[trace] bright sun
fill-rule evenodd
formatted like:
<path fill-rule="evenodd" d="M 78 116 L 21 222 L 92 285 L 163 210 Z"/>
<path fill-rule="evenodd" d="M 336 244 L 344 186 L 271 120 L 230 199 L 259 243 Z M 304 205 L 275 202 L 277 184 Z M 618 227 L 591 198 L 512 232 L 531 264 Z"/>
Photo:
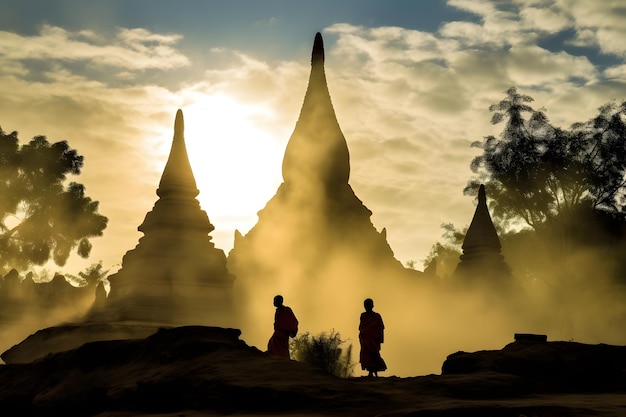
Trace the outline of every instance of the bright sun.
<path fill-rule="evenodd" d="M 257 221 L 256 214 L 274 194 L 282 181 L 281 166 L 285 143 L 288 138 L 278 137 L 277 133 L 270 131 L 274 115 L 272 109 L 256 104 L 243 103 L 225 95 L 199 95 L 194 101 L 183 108 L 185 124 L 185 139 L 190 161 L 200 193 L 198 197 L 202 208 L 207 212 L 211 221 L 216 227 L 216 233 L 221 229 L 228 232 L 228 242 L 220 242 L 220 237 L 214 234 L 216 245 L 226 249 L 232 245 L 232 233 L 236 228 L 245 234 Z"/>

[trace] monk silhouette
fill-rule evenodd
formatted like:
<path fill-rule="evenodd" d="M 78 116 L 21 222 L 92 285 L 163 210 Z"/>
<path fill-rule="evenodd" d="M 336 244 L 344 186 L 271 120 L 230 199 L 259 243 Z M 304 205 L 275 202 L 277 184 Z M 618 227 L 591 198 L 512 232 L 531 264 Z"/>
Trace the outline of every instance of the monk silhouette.
<path fill-rule="evenodd" d="M 280 295 L 275 295 L 273 303 L 276 308 L 274 323 L 274 332 L 268 343 L 268 353 L 274 356 L 290 359 L 289 348 L 289 337 L 295 337 L 298 330 L 298 321 L 290 307 L 283 305 L 283 297 Z"/>
<path fill-rule="evenodd" d="M 380 354 L 381 345 L 384 341 L 384 324 L 380 314 L 373 311 L 374 303 L 372 299 L 369 298 L 364 300 L 365 312 L 361 313 L 359 329 L 359 339 L 361 347 L 360 354 L 360 362 L 363 370 L 368 370 L 368 376 L 378 377 L 378 371 L 383 371 L 388 368 Z"/>

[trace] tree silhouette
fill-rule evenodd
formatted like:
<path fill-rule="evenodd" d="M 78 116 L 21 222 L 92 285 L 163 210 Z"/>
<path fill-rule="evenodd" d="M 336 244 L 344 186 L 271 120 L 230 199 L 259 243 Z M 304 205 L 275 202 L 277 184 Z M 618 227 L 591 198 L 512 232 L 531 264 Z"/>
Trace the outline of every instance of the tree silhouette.
<path fill-rule="evenodd" d="M 101 260 L 97 263 L 92 264 L 83 271 L 78 272 L 78 275 L 66 274 L 65 275 L 66 280 L 74 285 L 81 286 L 94 286 L 105 279 L 108 275 L 109 270 L 104 268 Z"/>
<path fill-rule="evenodd" d="M 465 235 L 467 231 L 467 226 L 462 230 L 457 229 L 452 223 L 445 223 L 440 226 L 445 231 L 442 235 L 443 243 L 437 241 L 431 248 L 427 256 L 423 261 L 424 268 L 431 271 L 440 278 L 448 278 L 453 274 L 459 261 L 459 258 L 462 253 L 462 246 Z"/>
<path fill-rule="evenodd" d="M 574 124 L 569 131 L 552 126 L 544 113 L 533 109 L 529 104 L 533 100 L 530 96 L 519 94 L 516 88 L 512 87 L 505 92 L 507 98 L 491 106 L 493 124 L 505 122 L 505 126 L 499 138 L 488 136 L 481 142 L 474 142 L 473 146 L 483 148 L 483 154 L 475 157 L 471 164 L 472 171 L 478 175 L 470 180 L 464 191 L 468 194 L 475 194 L 480 184 L 484 184 L 490 197 L 492 215 L 506 224 L 522 222 L 536 230 L 544 228 L 558 235 L 571 228 L 578 222 L 581 212 L 588 214 L 590 210 L 600 210 L 614 214 L 623 220 L 623 209 L 625 186 L 624 176 L 626 169 L 626 102 L 619 104 L 612 102 L 601 107 L 599 115 L 587 122 Z"/>
<path fill-rule="evenodd" d="M 101 235 L 107 224 L 108 219 L 98 213 L 98 203 L 85 195 L 85 187 L 81 184 L 67 181 L 67 174 L 78 175 L 83 165 L 83 158 L 64 141 L 49 143 L 45 136 L 36 136 L 27 144 L 20 146 L 17 131 L 8 134 L 0 129 L 0 271 L 11 269 L 25 269 L 32 265 L 41 265 L 51 259 L 59 266 L 64 265 L 73 249 L 83 258 L 88 257 L 92 247 L 89 238 Z"/>
<path fill-rule="evenodd" d="M 624 205 L 626 186 L 626 103 L 609 102 L 600 108 L 598 115 L 583 123 L 576 123 L 567 130 L 552 126 L 543 112 L 535 110 L 529 105 L 533 100 L 530 96 L 522 95 L 514 87 L 507 90 L 505 99 L 489 107 L 493 113 L 492 124 L 506 123 L 499 137 L 489 136 L 473 145 L 483 149 L 483 153 L 472 160 L 471 169 L 476 175 L 470 180 L 464 192 L 470 195 L 476 193 L 480 184 L 484 184 L 490 197 L 490 210 L 495 224 L 499 224 L 502 230 L 503 251 L 519 274 L 550 279 L 555 288 L 561 288 L 556 282 L 570 283 L 578 279 L 584 282 L 593 277 L 597 268 L 602 267 L 605 276 L 622 281 L 626 265 L 622 255 L 626 242 L 623 233 L 626 228 Z M 523 249 L 524 256 L 515 260 L 516 253 L 507 252 L 507 245 Z M 528 228 L 533 233 L 517 233 L 521 227 Z M 595 254 L 591 262 L 591 253 Z"/>

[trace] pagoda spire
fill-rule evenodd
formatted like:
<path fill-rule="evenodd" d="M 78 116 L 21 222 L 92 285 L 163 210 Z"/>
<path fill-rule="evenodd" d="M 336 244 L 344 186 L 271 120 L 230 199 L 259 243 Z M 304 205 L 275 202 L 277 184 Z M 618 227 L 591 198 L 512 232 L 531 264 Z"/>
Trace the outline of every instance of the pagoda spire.
<path fill-rule="evenodd" d="M 179 227 L 183 224 L 193 224 L 194 228 L 203 229 L 208 233 L 214 230 L 214 226 L 209 222 L 205 212 L 199 209 L 199 203 L 196 197 L 199 193 L 187 153 L 184 135 L 184 119 L 182 110 L 178 109 L 176 114 L 174 126 L 174 135 L 169 156 L 156 193 L 159 197 L 153 210 L 147 214 L 143 223 L 137 229 L 144 233 L 164 227 Z M 180 212 L 184 206 L 188 211 L 184 216 L 182 212 L 173 217 L 171 209 L 172 205 L 178 206 Z"/>
<path fill-rule="evenodd" d="M 318 32 L 315 36 L 311 59 L 311 70 L 307 89 L 299 117 L 294 130 L 287 145 L 283 161 L 282 171 L 284 182 L 288 184 L 316 180 L 327 186 L 346 184 L 349 179 L 350 170 L 349 153 L 346 141 L 338 123 L 332 103 L 327 84 L 324 67 L 324 51 L 322 35 Z"/>
<path fill-rule="evenodd" d="M 179 109 L 176 114 L 171 150 L 157 190 L 158 199 L 138 229 L 143 234 L 136 247 L 123 256 L 121 269 L 108 277 L 111 287 L 106 303 L 92 311 L 90 321 L 130 321 L 140 323 L 174 323 L 178 324 L 205 323 L 214 324 L 223 317 L 228 317 L 232 306 L 232 288 L 235 277 L 228 271 L 225 254 L 221 249 L 216 248 L 209 233 L 214 230 L 206 212 L 202 210 L 196 197 L 198 191 L 185 146 L 183 112 Z"/>
<path fill-rule="evenodd" d="M 323 67 L 324 63 L 324 52 L 323 39 L 320 33 L 318 31 L 315 36 L 314 41 L 312 53 L 311 66 L 321 65 Z"/>
<path fill-rule="evenodd" d="M 472 220 L 466 234 L 462 248 L 465 254 L 469 254 L 478 251 L 490 250 L 496 252 L 500 252 L 501 246 L 497 232 L 493 224 L 487 205 L 485 187 L 481 184 L 479 188 L 478 197 L 478 203 Z"/>
<path fill-rule="evenodd" d="M 258 213 L 258 222 L 244 235 L 236 231 L 233 248 L 228 256 L 228 267 L 238 278 L 238 288 L 243 290 L 241 297 L 247 300 L 245 307 L 247 331 L 255 332 L 264 326 L 258 315 L 264 301 L 274 296 L 276 290 L 292 288 L 306 295 L 299 308 L 315 310 L 320 296 L 326 297 L 327 288 L 337 288 L 338 283 L 348 282 L 359 286 L 359 291 L 370 288 L 375 292 L 385 292 L 390 288 L 395 277 L 404 277 L 407 271 L 395 257 L 386 239 L 386 230 L 378 231 L 371 222 L 372 213 L 356 195 L 349 183 L 350 165 L 348 147 L 333 108 L 324 70 L 325 55 L 322 36 L 317 32 L 313 43 L 310 74 L 299 117 L 286 147 L 282 167 L 283 180 L 275 194 Z"/>
<path fill-rule="evenodd" d="M 171 193 L 184 193 L 191 197 L 197 196 L 199 192 L 189 161 L 184 135 L 184 119 L 182 110 L 178 109 L 176 114 L 174 126 L 174 135 L 169 156 L 160 181 L 157 193 L 158 197 L 163 197 Z"/>
<path fill-rule="evenodd" d="M 500 241 L 488 210 L 485 188 L 481 183 L 478 194 L 478 203 L 473 218 L 467 231 L 462 247 L 463 253 L 460 257 L 460 261 L 453 275 L 467 282 L 482 282 L 497 286 L 510 283 L 511 271 L 502 254 Z"/>

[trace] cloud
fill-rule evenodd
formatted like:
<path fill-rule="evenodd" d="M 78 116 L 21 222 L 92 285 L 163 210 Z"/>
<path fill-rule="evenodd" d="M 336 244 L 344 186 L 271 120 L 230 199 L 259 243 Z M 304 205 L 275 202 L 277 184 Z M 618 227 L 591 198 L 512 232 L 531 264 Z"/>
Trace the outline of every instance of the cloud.
<path fill-rule="evenodd" d="M 334 107 L 351 153 L 351 183 L 357 195 L 374 213 L 372 219 L 377 230 L 386 228 L 391 246 L 400 261 L 421 260 L 441 234 L 439 224 L 451 222 L 462 228 L 471 220 L 475 202 L 461 193 L 471 174 L 469 164 L 478 151 L 468 145 L 490 134 L 498 134 L 501 126 L 491 126 L 488 106 L 504 98 L 502 92 L 514 84 L 535 98 L 536 107 L 546 107 L 551 121 L 565 127 L 593 116 L 597 108 L 611 99 L 626 97 L 623 63 L 604 68 L 570 48 L 584 33 L 586 45 L 619 52 L 619 45 L 608 38 L 622 27 L 610 13 L 620 15 L 616 5 L 593 11 L 581 1 L 520 1 L 508 3 L 464 0 L 448 2 L 453 7 L 472 13 L 477 19 L 444 23 L 438 31 L 429 32 L 397 27 L 371 28 L 340 23 L 326 27 L 326 73 Z M 145 29 L 118 29 L 113 37 L 90 31 L 72 32 L 59 27 L 43 26 L 38 34 L 29 37 L 0 31 L 1 88 L 14 92 L 1 106 L 4 130 L 23 130 L 22 141 L 36 134 L 47 134 L 51 140 L 67 139 L 86 156 L 84 180 L 90 197 L 101 201 L 102 212 L 112 218 L 103 242 L 116 242 L 116 263 L 124 252 L 134 246 L 139 235 L 134 230 L 156 199 L 154 191 L 167 154 L 175 110 L 180 107 L 185 112 L 188 145 L 200 159 L 197 177 L 203 205 L 216 229 L 213 234 L 217 247 L 230 250 L 234 227 L 244 232 L 256 221 L 256 214 L 271 197 L 280 182 L 280 163 L 284 149 L 298 117 L 308 79 L 309 55 L 290 61 L 265 62 L 253 55 L 220 47 L 210 50 L 221 66 L 202 69 L 175 86 L 158 85 L 178 68 L 193 66 L 178 45 L 182 35 L 153 33 Z M 115 187 L 117 171 L 127 172 L 138 195 L 129 206 Z M 222 210 L 236 196 L 254 195 L 253 200 L 241 201 L 235 214 Z M 272 173 L 264 180 L 243 170 L 244 164 Z M 563 37 L 562 47 L 540 43 L 557 35 Z M 148 80 L 137 76 L 148 69 L 160 73 Z M 220 174 L 204 166 L 224 166 Z M 222 127 L 227 121 L 238 128 L 228 131 Z M 39 71 L 36 82 L 27 71 Z"/>
<path fill-rule="evenodd" d="M 554 8 L 536 7 L 529 7 L 520 9 L 520 15 L 523 27 L 526 27 L 532 30 L 539 30 L 548 33 L 556 33 L 567 29 L 571 27 L 571 20 L 567 15 Z"/>
<path fill-rule="evenodd" d="M 480 23 L 463 21 L 449 22 L 443 25 L 439 32 L 443 37 L 457 39 L 464 48 L 494 48 L 525 43 L 534 42 L 539 35 L 535 29 L 542 31 L 544 29 L 533 27 L 525 27 L 522 21 L 522 17 L 519 12 L 514 6 L 499 2 L 480 0 L 450 0 L 449 5 L 476 15 L 480 18 Z"/>
<path fill-rule="evenodd" d="M 622 0 L 606 0 L 591 3 L 583 0 L 557 0 L 554 5 L 560 10 L 571 14 L 576 32 L 576 37 L 572 40 L 572 44 L 582 46 L 598 46 L 602 53 L 615 55 L 622 58 L 626 57 L 626 45 L 622 41 L 626 35 L 626 26 L 623 21 L 626 17 L 626 7 Z"/>
<path fill-rule="evenodd" d="M 485 16 L 497 14 L 497 10 L 495 6 L 494 2 L 490 1 L 480 0 L 449 0 L 447 5 L 481 16 Z"/>
<path fill-rule="evenodd" d="M 327 72 L 335 109 L 352 153 L 352 180 L 356 193 L 374 213 L 375 226 L 386 227 L 391 245 L 400 259 L 420 258 L 418 253 L 426 254 L 428 248 L 440 235 L 439 224 L 450 221 L 461 227 L 468 223 L 473 212 L 473 202 L 461 193 L 471 175 L 469 164 L 476 152 L 468 144 L 490 134 L 498 134 L 500 127 L 490 125 L 489 105 L 500 100 L 505 89 L 515 85 L 534 97 L 538 108 L 547 107 L 549 116 L 556 124 L 565 126 L 591 118 L 599 106 L 620 94 L 626 96 L 623 84 L 611 95 L 605 95 L 608 74 L 615 78 L 621 74 L 621 66 L 604 72 L 587 57 L 565 50 L 538 46 L 541 40 L 572 29 L 575 19 L 555 2 L 518 2 L 505 7 L 503 3 L 484 1 L 453 1 L 448 4 L 478 15 L 481 22 L 449 22 L 433 33 L 399 28 L 370 28 L 340 24 L 330 26 L 324 31 L 338 36 L 336 43 L 327 53 Z M 387 144 L 412 144 L 399 153 Z M 594 97 L 592 102 L 585 101 L 584 97 Z M 402 248 L 393 242 L 403 242 Z M 401 204 L 401 195 L 407 196 Z"/>
<path fill-rule="evenodd" d="M 620 65 L 611 67 L 606 69 L 604 73 L 605 76 L 609 79 L 614 79 L 618 81 L 625 82 L 626 82 L 626 64 L 622 65 Z"/>
<path fill-rule="evenodd" d="M 596 34 L 594 30 L 583 28 L 576 29 L 575 37 L 567 41 L 568 44 L 580 47 L 596 47 L 597 45 Z"/>
<path fill-rule="evenodd" d="M 602 53 L 622 57 L 626 56 L 626 45 L 621 41 L 626 34 L 626 27 L 623 23 L 626 16 L 626 8 L 621 0 L 603 0 L 599 2 L 591 2 L 584 0 L 517 0 L 513 2 L 500 2 L 489 0 L 452 0 L 447 3 L 453 7 L 473 14 L 480 18 L 480 24 L 472 22 L 450 22 L 444 25 L 441 32 L 444 36 L 464 39 L 467 45 L 483 45 L 487 44 L 502 45 L 534 42 L 542 36 L 572 30 L 575 35 L 566 40 L 566 44 L 583 47 L 598 47 Z"/>
<path fill-rule="evenodd" d="M 456 42 L 439 38 L 434 34 L 397 27 L 368 28 L 350 25 L 342 23 L 332 25 L 325 29 L 324 33 L 330 33 L 340 35 L 332 50 L 333 54 L 342 57 L 343 64 L 347 62 L 353 64 L 352 68 L 361 68 L 365 73 L 376 68 L 359 66 L 365 60 L 378 64 L 388 61 L 395 63 L 412 62 L 421 62 L 441 59 L 447 50 L 456 48 Z"/>
<path fill-rule="evenodd" d="M 59 27 L 44 24 L 37 35 L 31 36 L 23 36 L 8 32 L 0 32 L 0 53 L 6 60 L 13 61 L 33 60 L 38 61 L 87 61 L 94 64 L 135 70 L 156 69 L 170 69 L 189 65 L 189 59 L 172 48 L 182 37 L 178 34 L 166 35 L 154 34 L 144 29 L 118 29 L 116 36 L 112 39 L 103 38 L 90 31 L 84 31 L 72 32 Z"/>
<path fill-rule="evenodd" d="M 505 58 L 509 68 L 509 76 L 516 86 L 532 86 L 545 85 L 568 80 L 578 79 L 585 83 L 591 83 L 597 81 L 597 70 L 587 57 L 577 57 L 562 51 L 555 53 L 535 45 L 527 46 L 512 47 Z"/>

